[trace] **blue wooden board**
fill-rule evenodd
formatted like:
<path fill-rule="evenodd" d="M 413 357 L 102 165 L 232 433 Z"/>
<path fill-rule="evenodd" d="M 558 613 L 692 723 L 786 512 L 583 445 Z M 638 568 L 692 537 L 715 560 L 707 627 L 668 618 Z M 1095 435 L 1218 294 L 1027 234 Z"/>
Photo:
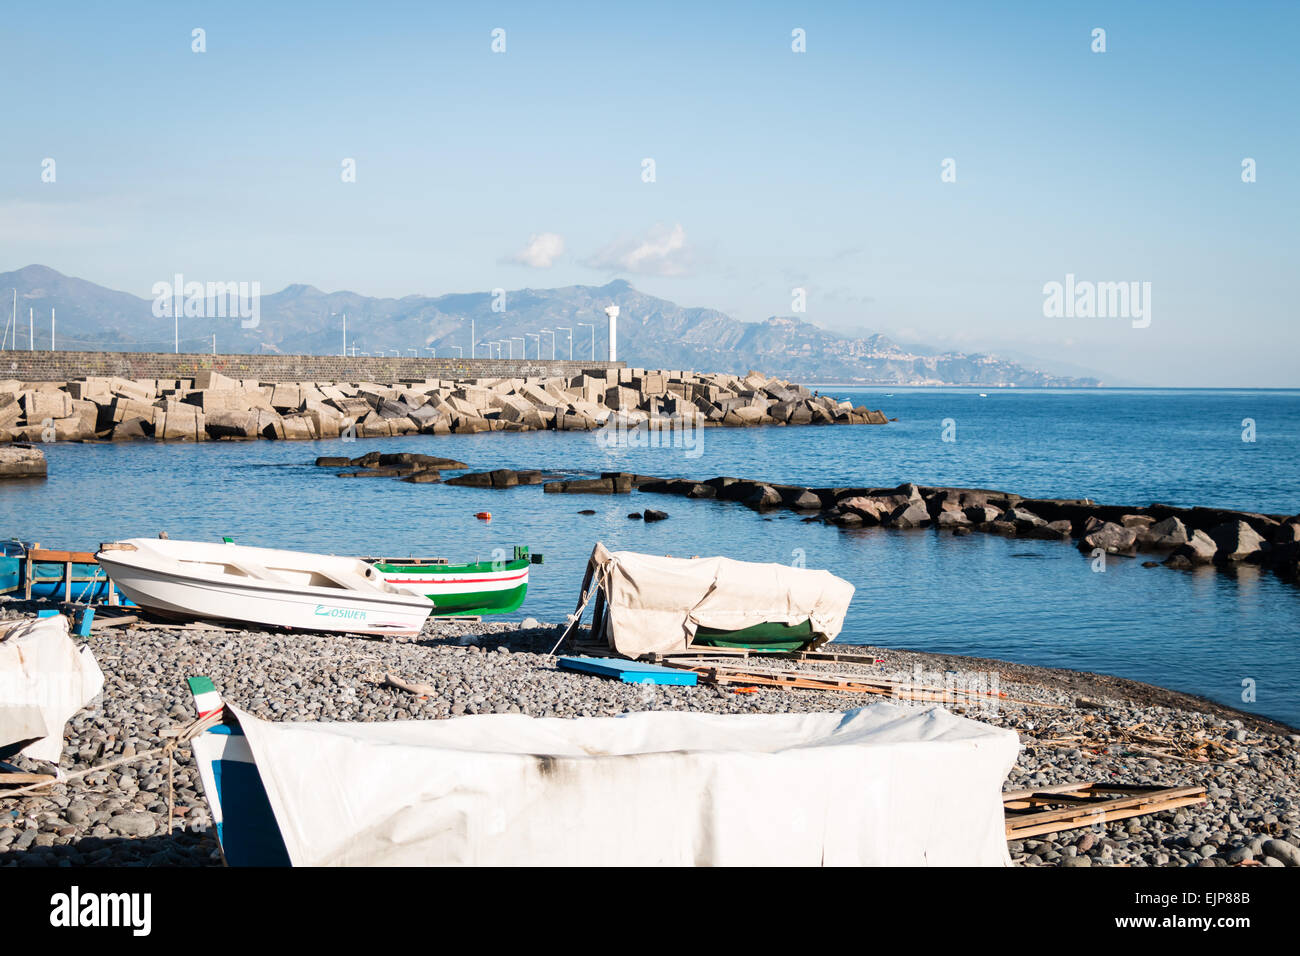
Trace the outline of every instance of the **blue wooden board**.
<path fill-rule="evenodd" d="M 559 668 L 619 679 L 623 682 L 630 683 L 695 686 L 697 682 L 697 673 L 654 664 L 610 658 L 566 657 L 557 658 Z"/>

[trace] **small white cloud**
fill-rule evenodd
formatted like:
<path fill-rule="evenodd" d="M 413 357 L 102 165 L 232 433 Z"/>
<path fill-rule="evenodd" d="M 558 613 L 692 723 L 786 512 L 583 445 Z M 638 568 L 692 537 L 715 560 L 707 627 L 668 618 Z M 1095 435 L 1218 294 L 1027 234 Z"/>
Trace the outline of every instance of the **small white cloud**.
<path fill-rule="evenodd" d="M 565 245 L 562 235 L 550 232 L 533 234 L 524 248 L 510 258 L 510 262 L 540 269 L 551 267 L 559 256 L 563 254 Z"/>
<path fill-rule="evenodd" d="M 657 224 L 642 239 L 620 240 L 610 244 L 589 258 L 585 264 L 593 268 L 650 275 L 669 276 L 679 276 L 687 273 L 686 237 L 684 229 L 679 223 L 670 228 Z"/>

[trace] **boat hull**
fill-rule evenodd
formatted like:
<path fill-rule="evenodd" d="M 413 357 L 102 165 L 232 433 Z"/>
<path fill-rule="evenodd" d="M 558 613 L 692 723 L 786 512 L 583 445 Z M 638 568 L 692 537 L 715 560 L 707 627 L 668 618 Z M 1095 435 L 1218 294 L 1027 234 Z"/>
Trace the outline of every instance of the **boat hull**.
<path fill-rule="evenodd" d="M 117 557 L 131 552 L 107 551 L 97 557 L 121 593 L 140 606 L 172 616 L 206 619 L 302 630 L 368 634 L 412 635 L 419 633 L 431 609 L 428 604 L 411 600 L 411 596 L 311 587 L 306 588 L 251 580 L 246 583 L 206 580 L 201 576 L 142 566 Z"/>
<path fill-rule="evenodd" d="M 697 629 L 693 643 L 699 645 L 727 648 L 740 648 L 770 651 L 795 651 L 804 649 L 813 638 L 810 620 L 796 625 L 768 622 L 737 630 L 721 630 L 701 627 Z"/>
<path fill-rule="evenodd" d="M 441 616 L 457 616 L 510 613 L 518 609 L 526 596 L 530 561 L 526 558 L 495 566 L 487 562 L 465 565 L 413 565 L 383 564 L 375 565 L 387 583 L 406 592 L 426 596 L 434 603 L 434 613 Z"/>

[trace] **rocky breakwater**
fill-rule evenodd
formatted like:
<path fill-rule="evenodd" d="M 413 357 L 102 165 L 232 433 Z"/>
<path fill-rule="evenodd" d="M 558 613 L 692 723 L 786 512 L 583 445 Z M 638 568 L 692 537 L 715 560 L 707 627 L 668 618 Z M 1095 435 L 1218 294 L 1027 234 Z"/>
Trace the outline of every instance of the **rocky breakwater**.
<path fill-rule="evenodd" d="M 932 529 L 957 535 L 980 533 L 1066 542 L 1073 540 L 1084 554 L 1135 556 L 1143 552 L 1160 558 L 1162 564 L 1181 570 L 1210 565 L 1229 570 L 1244 564 L 1263 565 L 1287 580 L 1300 581 L 1300 515 L 1269 514 L 1199 507 L 1101 505 L 1089 499 L 1034 499 L 1003 491 L 903 484 L 893 488 L 807 487 L 720 476 L 702 481 L 687 479 L 653 479 L 636 476 L 633 484 L 639 491 L 738 502 L 759 511 L 784 509 L 802 513 L 806 521 L 822 521 L 848 530 L 873 527 L 896 529 Z"/>
<path fill-rule="evenodd" d="M 30 445 L 22 444 L 6 447 L 0 447 L 0 479 L 19 478 L 44 478 L 47 473 L 47 465 L 45 457 L 41 450 Z"/>
<path fill-rule="evenodd" d="M 65 383 L 0 381 L 0 442 L 152 439 L 170 441 L 244 440 L 251 439 L 312 440 L 350 435 L 366 438 L 423 433 L 439 434 L 495 431 L 592 430 L 612 421 L 625 426 L 676 427 L 830 424 L 884 424 L 885 415 L 817 394 L 804 387 L 755 372 L 744 375 L 624 369 L 592 370 L 570 377 L 403 381 L 396 383 L 268 383 L 230 378 L 209 370 L 187 379 L 131 380 L 105 377 L 85 378 Z"/>

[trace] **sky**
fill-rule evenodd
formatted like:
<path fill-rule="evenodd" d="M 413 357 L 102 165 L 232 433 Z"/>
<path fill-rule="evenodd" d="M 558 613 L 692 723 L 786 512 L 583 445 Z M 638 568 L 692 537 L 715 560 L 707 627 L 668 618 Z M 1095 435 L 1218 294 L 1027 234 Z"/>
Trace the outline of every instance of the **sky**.
<path fill-rule="evenodd" d="M 1049 367 L 1092 369 L 1114 384 L 1295 387 L 1300 330 L 1296 289 L 1300 199 L 1300 3 L 677 3 L 633 4 L 227 3 L 4 4 L 0 17 L 0 273 L 35 263 L 142 296 L 177 272 L 201 281 L 258 281 L 267 293 L 293 283 L 386 296 L 601 284 L 617 277 L 681 305 L 717 308 L 747 322 L 787 314 L 848 335 L 882 332 L 904 343 L 1033 357 Z M 1045 314 L 1049 283 L 1139 283 L 1145 315 Z"/>

